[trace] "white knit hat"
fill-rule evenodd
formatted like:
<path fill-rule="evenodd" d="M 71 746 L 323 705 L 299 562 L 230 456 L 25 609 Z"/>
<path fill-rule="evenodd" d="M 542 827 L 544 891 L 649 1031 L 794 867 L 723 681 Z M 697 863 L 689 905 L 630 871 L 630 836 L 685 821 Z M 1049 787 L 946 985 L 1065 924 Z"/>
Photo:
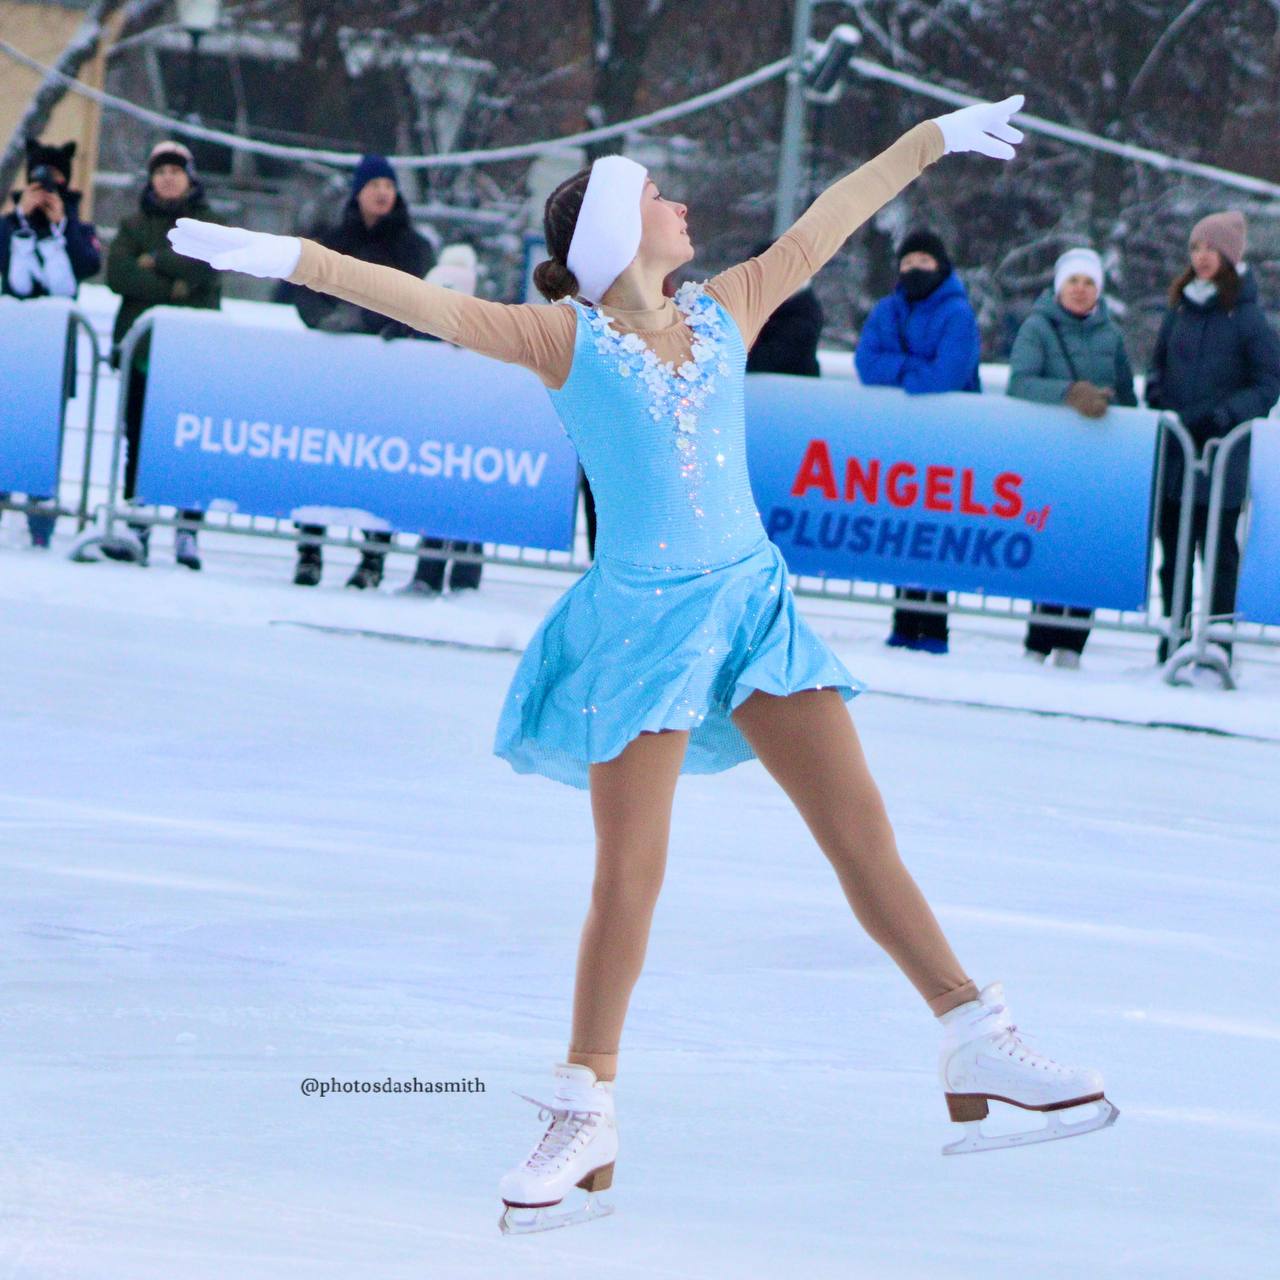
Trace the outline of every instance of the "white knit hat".
<path fill-rule="evenodd" d="M 451 244 L 442 249 L 437 263 L 425 276 L 426 282 L 467 294 L 474 295 L 477 282 L 477 261 L 474 249 L 467 244 Z"/>
<path fill-rule="evenodd" d="M 621 155 L 599 157 L 593 163 L 565 263 L 576 279 L 582 296 L 595 304 L 634 259 L 641 242 L 641 200 L 648 174 L 645 167 Z"/>
<path fill-rule="evenodd" d="M 1067 279 L 1073 275 L 1082 274 L 1091 277 L 1100 294 L 1103 288 L 1104 270 L 1101 258 L 1095 251 L 1089 248 L 1080 247 L 1067 250 L 1056 261 L 1054 271 L 1054 291 L 1055 297 L 1059 295 Z"/>

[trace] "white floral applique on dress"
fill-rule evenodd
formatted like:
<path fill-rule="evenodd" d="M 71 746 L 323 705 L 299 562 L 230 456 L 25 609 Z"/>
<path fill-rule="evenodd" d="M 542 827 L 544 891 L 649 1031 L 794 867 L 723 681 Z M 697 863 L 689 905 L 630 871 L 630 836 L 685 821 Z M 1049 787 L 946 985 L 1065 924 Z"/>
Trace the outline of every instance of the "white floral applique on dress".
<path fill-rule="evenodd" d="M 643 383 L 649 399 L 648 412 L 654 420 L 674 425 L 673 442 L 681 460 L 681 472 L 690 486 L 688 495 L 697 516 L 704 514 L 698 504 L 706 461 L 698 447 L 699 416 L 720 377 L 730 373 L 717 303 L 700 282 L 687 282 L 678 289 L 673 300 L 693 334 L 691 357 L 676 368 L 673 361 L 662 361 L 636 333 L 619 333 L 604 313 L 594 306 L 583 311 L 596 334 L 596 351 L 616 357 L 618 375 L 627 378 L 635 376 Z"/>

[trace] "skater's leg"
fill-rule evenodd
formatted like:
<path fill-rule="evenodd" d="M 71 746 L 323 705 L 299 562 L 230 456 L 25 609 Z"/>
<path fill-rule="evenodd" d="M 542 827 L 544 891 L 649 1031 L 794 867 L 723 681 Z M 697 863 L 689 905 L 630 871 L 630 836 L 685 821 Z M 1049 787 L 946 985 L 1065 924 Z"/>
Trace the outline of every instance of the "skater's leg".
<path fill-rule="evenodd" d="M 959 964 L 923 895 L 902 862 L 880 793 L 869 771 L 852 719 L 838 691 L 804 690 L 783 698 L 756 691 L 734 712 L 734 720 L 763 764 L 788 794 L 831 863 L 855 915 L 871 937 L 889 953 L 937 1016 L 978 996 L 978 989 Z"/>
<path fill-rule="evenodd" d="M 615 1078 L 619 1043 L 629 1000 L 643 965 L 652 915 L 664 876 L 674 791 L 688 740 L 687 730 L 640 734 L 614 760 L 590 765 L 589 777 L 596 836 L 596 866 L 590 906 L 581 937 L 575 989 L 572 1034 L 567 1061 L 590 1066 L 603 1081 Z"/>

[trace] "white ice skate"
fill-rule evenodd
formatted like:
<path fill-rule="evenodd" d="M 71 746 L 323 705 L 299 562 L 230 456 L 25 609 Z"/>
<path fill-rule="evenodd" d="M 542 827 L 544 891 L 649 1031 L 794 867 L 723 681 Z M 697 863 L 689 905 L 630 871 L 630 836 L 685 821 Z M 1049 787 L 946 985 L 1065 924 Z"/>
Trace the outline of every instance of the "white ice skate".
<path fill-rule="evenodd" d="M 559 1063 L 554 1070 L 556 1089 L 551 1103 L 517 1093 L 540 1108 L 539 1119 L 550 1118 L 550 1126 L 526 1160 L 501 1178 L 499 1192 L 506 1207 L 498 1223 L 503 1233 L 522 1233 L 550 1229 L 612 1214 L 614 1207 L 597 1202 L 594 1193 L 610 1188 L 618 1145 L 614 1106 L 613 1082 L 598 1082 L 594 1071 L 586 1065 Z M 578 1209 L 552 1214 L 546 1211 L 560 1204 L 576 1185 L 588 1194 Z"/>
<path fill-rule="evenodd" d="M 966 1137 L 943 1148 L 943 1155 L 979 1152 L 1082 1135 L 1113 1124 L 1120 1112 L 1104 1097 L 1102 1076 L 1092 1069 L 1064 1067 L 1028 1047 L 1018 1035 L 1004 1001 L 1002 983 L 994 983 L 980 991 L 978 999 L 952 1009 L 940 1019 L 946 1029 L 938 1066 L 951 1120 L 965 1125 Z M 992 1100 L 1044 1114 L 1047 1123 L 1039 1128 L 994 1135 L 983 1134 L 981 1124 Z M 1064 1120 L 1062 1112 L 1079 1107 L 1086 1118 L 1070 1124 Z"/>

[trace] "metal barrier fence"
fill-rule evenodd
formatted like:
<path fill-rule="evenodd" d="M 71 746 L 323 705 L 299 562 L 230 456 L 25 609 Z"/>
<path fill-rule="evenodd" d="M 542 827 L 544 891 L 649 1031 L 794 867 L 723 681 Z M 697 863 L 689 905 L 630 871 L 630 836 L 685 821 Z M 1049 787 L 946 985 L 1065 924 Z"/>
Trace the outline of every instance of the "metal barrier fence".
<path fill-rule="evenodd" d="M 974 592 L 950 592 L 946 603 L 912 599 L 907 606 L 914 612 L 993 618 L 1023 624 L 1041 623 L 1070 630 L 1092 629 L 1149 636 L 1166 643 L 1169 656 L 1162 677 L 1170 684 L 1191 664 L 1219 668 L 1208 640 L 1222 642 L 1221 627 L 1210 633 L 1207 610 L 1213 583 L 1206 573 L 1196 608 L 1188 610 L 1194 582 L 1192 535 L 1196 478 L 1203 475 L 1213 484 L 1222 478 L 1214 463 L 1222 463 L 1244 433 L 1241 427 L 1221 441 L 1210 441 L 1202 456 L 1176 414 L 1162 414 L 1152 486 L 1152 545 L 1162 499 L 1166 439 L 1180 449 L 1183 470 L 1170 617 L 1164 617 L 1158 591 L 1143 611 L 1095 610 L 1090 619 L 1043 613 L 1032 602 Z M 330 524 L 323 535 L 304 533 L 291 519 L 209 510 L 197 525 L 173 509 L 125 501 L 121 495 L 121 456 L 125 440 L 127 374 L 136 346 L 151 329 L 151 317 L 143 314 L 122 343 L 119 365 L 124 374 L 112 434 L 112 454 L 106 501 L 98 508 L 96 529 L 78 540 L 72 558 L 95 559 L 94 544 L 113 543 L 128 555 L 131 542 L 141 552 L 126 526 L 200 529 L 275 541 L 344 548 L 364 553 L 515 567 L 581 574 L 592 562 L 580 529 L 572 553 L 486 542 L 483 551 L 421 548 L 418 533 L 392 533 L 390 542 L 368 539 L 361 530 Z M 895 608 L 904 605 L 891 584 L 792 574 L 796 596 Z M 1233 626 L 1229 639 L 1235 643 L 1280 644 L 1280 628 Z M 1221 504 L 1221 483 L 1215 489 Z"/>
<path fill-rule="evenodd" d="M 141 554 L 141 546 L 128 527 L 167 527 L 228 533 L 243 537 L 347 549 L 381 555 L 386 554 L 581 573 L 591 566 L 583 538 L 574 539 L 583 545 L 570 552 L 503 544 L 482 544 L 493 549 L 478 553 L 450 549 L 433 552 L 418 547 L 418 533 L 393 533 L 390 542 L 366 539 L 362 530 L 331 523 L 322 536 L 303 532 L 291 519 L 223 511 L 213 508 L 197 523 L 183 518 L 176 510 L 123 499 L 121 458 L 126 441 L 128 373 L 138 343 L 152 331 L 153 317 L 145 312 L 131 327 L 120 344 L 119 359 L 121 383 L 112 435 L 111 461 L 105 501 L 97 507 L 95 528 L 77 541 L 70 553 L 73 560 L 95 560 L 104 544 L 119 557 Z"/>
<path fill-rule="evenodd" d="M 86 315 L 73 306 L 68 312 L 69 320 L 64 357 L 63 391 L 59 428 L 59 465 L 54 494 L 38 500 L 28 493 L 22 503 L 14 501 L 11 494 L 0 500 L 0 509 L 53 517 L 75 517 L 78 531 L 83 530 L 89 521 L 89 495 L 100 370 L 103 360 L 97 335 Z M 77 342 L 80 332 L 88 338 L 90 356 L 84 433 L 85 438 L 77 501 L 72 506 L 62 502 L 62 492 L 65 480 L 62 471 L 65 438 L 67 430 L 66 413 L 68 403 L 78 397 L 79 363 Z"/>
<path fill-rule="evenodd" d="M 1210 490 L 1204 541 L 1202 584 L 1199 599 L 1190 616 L 1190 635 L 1166 663 L 1164 678 L 1169 683 L 1176 683 L 1178 674 L 1192 665 L 1216 671 L 1225 689 L 1236 689 L 1228 648 L 1244 643 L 1280 647 L 1280 627 L 1244 622 L 1237 611 L 1220 615 L 1211 613 L 1219 575 L 1223 568 L 1220 557 L 1226 477 L 1231 458 L 1240 445 L 1251 438 L 1255 421 L 1238 424 L 1226 436 L 1208 441 L 1203 456 L 1203 467 L 1209 474 Z M 1246 500 L 1241 510 L 1241 521 L 1230 532 L 1242 550 L 1246 545 L 1250 503 Z"/>

